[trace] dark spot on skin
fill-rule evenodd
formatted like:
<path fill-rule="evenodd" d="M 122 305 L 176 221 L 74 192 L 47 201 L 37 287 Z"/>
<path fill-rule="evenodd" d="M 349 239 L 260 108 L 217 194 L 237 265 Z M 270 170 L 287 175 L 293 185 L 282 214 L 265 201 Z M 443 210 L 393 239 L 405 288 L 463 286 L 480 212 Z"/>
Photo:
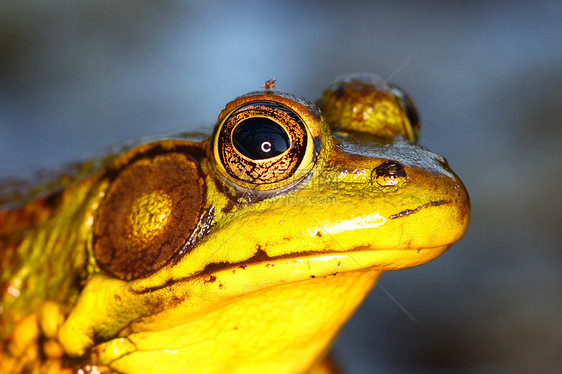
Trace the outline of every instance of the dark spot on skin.
<path fill-rule="evenodd" d="M 394 219 L 403 217 L 412 214 L 416 213 L 425 208 L 427 208 L 433 206 L 437 206 L 450 203 L 450 201 L 448 200 L 442 200 L 438 201 L 433 201 L 429 203 L 424 204 L 414 209 L 407 209 L 398 213 L 389 216 L 389 219 Z"/>
<path fill-rule="evenodd" d="M 321 237 L 322 237 L 322 233 L 319 231 L 317 231 L 316 236 Z"/>
<path fill-rule="evenodd" d="M 219 283 L 219 288 L 222 289 L 223 288 L 223 284 Z"/>
<path fill-rule="evenodd" d="M 238 327 L 236 326 L 235 325 L 234 330 L 238 330 Z"/>
<path fill-rule="evenodd" d="M 40 335 L 37 338 L 37 346 L 40 347 L 39 352 L 39 361 L 44 362 L 48 359 L 48 356 L 46 354 L 44 349 L 46 341 L 47 341 L 46 337 L 42 334 L 38 334 Z"/>
<path fill-rule="evenodd" d="M 311 275 L 310 278 L 314 279 L 315 277 L 316 279 L 315 275 Z"/>
<path fill-rule="evenodd" d="M 119 302 L 120 300 L 121 302 L 121 296 L 120 296 L 116 294 L 115 293 L 114 298 L 115 300 Z"/>
<path fill-rule="evenodd" d="M 93 345 L 95 346 L 100 344 L 107 340 L 100 336 L 99 336 L 98 332 L 94 330 L 93 337 Z"/>
<path fill-rule="evenodd" d="M 339 273 L 337 272 L 330 274 L 330 276 L 335 276 Z"/>
<path fill-rule="evenodd" d="M 341 266 L 341 261 L 338 261 L 338 262 L 337 266 Z"/>
<path fill-rule="evenodd" d="M 63 194 L 61 190 L 57 192 L 52 194 L 48 196 L 44 199 L 44 203 L 45 207 L 51 209 L 51 210 L 55 210 L 59 205 L 61 203 Z"/>
<path fill-rule="evenodd" d="M 240 265 L 238 268 L 245 270 L 247 267 L 246 265 Z"/>
<path fill-rule="evenodd" d="M 344 85 L 340 85 L 333 91 L 333 95 L 334 95 L 336 99 L 338 99 L 342 98 L 345 94 L 346 90 Z"/>
<path fill-rule="evenodd" d="M 168 307 L 170 307 L 172 308 L 182 303 L 187 297 L 187 295 L 181 298 L 176 295 L 172 297 L 168 305 Z"/>
<path fill-rule="evenodd" d="M 208 278 L 210 279 L 205 280 L 204 283 L 214 283 L 216 280 L 217 279 L 216 276 L 212 275 Z"/>
<path fill-rule="evenodd" d="M 245 262 L 249 263 L 250 261 L 252 262 L 259 262 L 271 260 L 273 259 L 269 256 L 267 254 L 264 250 L 263 251 L 259 245 L 258 244 L 257 250 L 254 256 L 248 261 Z"/>
<path fill-rule="evenodd" d="M 141 302 L 150 310 L 151 314 L 156 314 L 166 309 L 167 306 L 159 302 L 152 300 L 148 300 L 146 299 Z"/>
<path fill-rule="evenodd" d="M 85 263 L 81 273 L 75 275 L 72 283 L 73 283 L 76 288 L 81 290 L 86 285 L 87 271 L 87 264 Z"/>

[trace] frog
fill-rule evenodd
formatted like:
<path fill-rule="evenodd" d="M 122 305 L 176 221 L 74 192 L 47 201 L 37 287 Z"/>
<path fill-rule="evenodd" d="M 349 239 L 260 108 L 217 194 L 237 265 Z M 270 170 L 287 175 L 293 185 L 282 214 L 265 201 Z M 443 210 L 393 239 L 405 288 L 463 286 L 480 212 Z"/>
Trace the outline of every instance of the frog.
<path fill-rule="evenodd" d="M 419 145 L 420 120 L 413 102 L 402 89 L 372 74 L 348 74 L 333 81 L 315 103 L 277 89 L 273 79 L 261 90 L 249 92 L 227 103 L 210 135 L 182 134 L 133 145 L 75 168 L 73 173 L 31 193 L 4 199 L 0 214 L 1 294 L 0 315 L 0 365 L 5 373 L 330 373 L 337 372 L 327 356 L 339 332 L 385 271 L 405 269 L 435 260 L 464 235 L 470 219 L 470 201 L 465 186 L 442 157 Z"/>

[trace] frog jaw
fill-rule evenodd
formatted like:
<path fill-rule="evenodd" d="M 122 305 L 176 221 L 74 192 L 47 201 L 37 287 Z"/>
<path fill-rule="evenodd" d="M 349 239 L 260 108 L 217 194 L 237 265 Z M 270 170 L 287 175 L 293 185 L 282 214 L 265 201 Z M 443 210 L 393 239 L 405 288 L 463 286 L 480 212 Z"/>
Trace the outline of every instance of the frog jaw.
<path fill-rule="evenodd" d="M 86 320 L 92 323 L 92 314 L 101 317 L 97 325 L 90 324 L 88 350 L 98 363 L 102 363 L 124 372 L 135 372 L 159 351 L 164 359 L 158 364 L 168 372 L 186 357 L 193 357 L 195 341 L 207 350 L 212 349 L 214 339 L 234 339 L 239 330 L 251 337 L 253 329 L 260 330 L 258 325 L 250 323 L 248 319 L 263 320 L 264 307 L 271 314 L 277 311 L 283 315 L 266 317 L 271 330 L 281 329 L 286 325 L 272 322 L 285 319 L 302 326 L 299 331 L 292 331 L 292 347 L 299 347 L 300 354 L 305 351 L 312 358 L 327 347 L 341 327 L 373 286 L 384 269 L 381 264 L 394 263 L 398 253 L 404 259 L 404 251 L 393 250 L 379 251 L 358 248 L 352 251 L 280 258 L 243 265 L 235 265 L 171 283 L 159 289 L 124 288 L 107 277 L 99 275 L 92 278 L 84 291 L 80 302 L 63 329 L 73 336 L 74 342 L 65 344 L 67 350 L 76 347 L 77 338 L 85 332 L 82 328 L 71 328 Z M 96 345 L 104 332 L 99 327 L 130 313 L 132 309 L 110 310 L 96 309 L 92 304 L 106 293 L 122 300 L 124 305 L 136 304 L 136 312 L 144 308 L 141 316 L 122 325 L 115 338 Z M 417 257 L 417 262 L 424 262 L 446 250 L 446 246 L 425 251 L 406 250 L 408 256 Z M 299 316 L 288 316 L 289 307 L 273 310 L 287 303 L 300 312 Z M 268 351 L 264 353 L 263 361 L 272 363 L 274 354 Z M 261 335 L 264 340 L 275 341 L 279 338 L 274 335 Z M 226 337 L 220 338 L 226 325 L 230 327 Z M 89 316 L 83 319 L 78 317 L 87 309 Z M 242 346 L 238 354 L 251 348 Z M 198 360 L 191 360 L 188 365 L 197 365 Z M 306 300 L 298 297 L 306 293 Z M 205 372 L 199 367 L 196 372 Z M 318 318 L 319 313 L 326 319 Z"/>
<path fill-rule="evenodd" d="M 389 269 L 389 265 L 397 267 L 396 257 L 404 258 L 404 266 L 411 266 L 429 261 L 447 250 L 447 245 L 421 251 L 415 250 L 387 250 L 375 251 L 363 248 L 350 251 L 276 258 L 243 265 L 234 264 L 223 269 L 204 272 L 195 276 L 175 281 L 158 288 L 147 288 L 137 283 L 130 284 L 99 274 L 92 276 L 83 292 L 77 305 L 61 329 L 59 338 L 69 355 L 81 356 L 91 349 L 99 354 L 101 349 L 93 346 L 110 338 L 111 345 L 104 343 L 103 354 L 107 355 L 111 352 L 122 354 L 132 347 L 122 342 L 127 336 L 144 332 L 167 330 L 197 319 L 212 311 L 240 298 L 252 298 L 254 294 L 286 285 L 334 277 L 346 277 L 347 272 L 362 274 L 362 295 L 354 294 L 358 303 L 371 288 L 382 271 Z M 100 362 L 106 364 L 117 357 L 112 354 Z M 116 303 L 104 303 L 103 300 L 116 300 Z M 112 336 L 120 336 L 117 341 L 111 340 Z M 261 252 L 256 258 L 265 257 Z M 345 317 L 352 312 L 340 314 Z M 119 349 L 113 346 L 119 342 Z M 347 319 L 342 317 L 341 324 Z"/>

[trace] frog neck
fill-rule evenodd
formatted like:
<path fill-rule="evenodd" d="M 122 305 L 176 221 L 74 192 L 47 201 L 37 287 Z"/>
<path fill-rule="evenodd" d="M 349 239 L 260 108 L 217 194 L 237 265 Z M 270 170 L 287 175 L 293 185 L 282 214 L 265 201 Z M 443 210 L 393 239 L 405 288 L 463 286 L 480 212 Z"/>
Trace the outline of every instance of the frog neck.
<path fill-rule="evenodd" d="M 301 281 L 284 284 L 254 292 L 238 298 L 229 300 L 216 308 L 193 318 L 186 318 L 186 324 L 157 332 L 164 341 L 174 341 L 178 348 L 172 360 L 178 360 L 171 365 L 159 367 L 160 362 L 154 362 L 153 370 L 159 372 L 185 372 L 214 373 L 218 372 L 249 373 L 271 372 L 280 373 L 297 373 L 308 372 L 322 362 L 341 328 L 351 316 L 383 272 L 370 269 L 362 269 L 355 271 L 336 273 Z M 97 347 L 114 360 L 111 367 L 124 372 L 141 372 L 145 361 L 138 360 L 134 352 L 126 355 L 112 349 L 112 340 Z M 128 334 L 128 340 L 141 342 L 148 337 L 146 332 Z M 190 344 L 178 343 L 179 328 L 183 337 L 193 337 L 194 341 Z M 236 369 L 227 365 L 237 361 Z"/>

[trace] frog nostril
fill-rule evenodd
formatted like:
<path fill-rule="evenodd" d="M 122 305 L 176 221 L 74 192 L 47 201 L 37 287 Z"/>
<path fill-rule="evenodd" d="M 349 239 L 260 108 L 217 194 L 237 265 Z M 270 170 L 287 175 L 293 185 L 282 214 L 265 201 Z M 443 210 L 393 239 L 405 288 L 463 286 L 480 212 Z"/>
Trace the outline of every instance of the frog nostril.
<path fill-rule="evenodd" d="M 374 169 L 371 175 L 371 183 L 376 182 L 379 186 L 383 187 L 396 186 L 402 183 L 406 178 L 406 173 L 403 166 L 399 162 L 390 160 L 383 163 Z"/>

